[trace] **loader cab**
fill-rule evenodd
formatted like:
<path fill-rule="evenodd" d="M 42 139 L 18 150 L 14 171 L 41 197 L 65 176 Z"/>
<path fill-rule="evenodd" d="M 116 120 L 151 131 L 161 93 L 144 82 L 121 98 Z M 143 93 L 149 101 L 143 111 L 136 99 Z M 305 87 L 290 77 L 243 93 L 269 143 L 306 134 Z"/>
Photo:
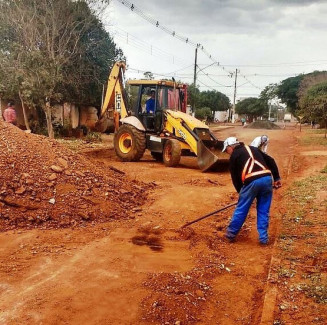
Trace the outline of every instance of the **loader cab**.
<path fill-rule="evenodd" d="M 166 109 L 169 109 L 177 111 L 181 111 L 183 110 L 185 97 L 185 86 L 184 88 L 171 81 L 147 80 L 132 80 L 128 82 L 128 93 L 129 105 L 132 115 L 137 116 L 147 131 L 150 132 L 160 133 L 162 131 L 164 119 L 163 118 L 163 114 Z M 153 112 L 147 111 L 147 101 L 152 98 L 154 99 Z"/>

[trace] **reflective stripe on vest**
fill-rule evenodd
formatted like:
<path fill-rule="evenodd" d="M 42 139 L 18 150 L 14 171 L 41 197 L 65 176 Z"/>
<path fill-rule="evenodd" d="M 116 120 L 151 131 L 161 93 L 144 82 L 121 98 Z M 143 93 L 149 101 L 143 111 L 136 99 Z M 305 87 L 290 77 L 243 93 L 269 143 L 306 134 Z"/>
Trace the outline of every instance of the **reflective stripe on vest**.
<path fill-rule="evenodd" d="M 271 174 L 271 171 L 258 161 L 254 159 L 251 149 L 247 146 L 246 145 L 244 146 L 249 154 L 250 157 L 248 159 L 243 169 L 242 174 L 242 182 L 244 183 L 245 180 L 250 177 L 263 174 Z M 253 168 L 255 164 L 259 166 L 259 167 L 263 169 L 255 172 L 252 172 Z"/>

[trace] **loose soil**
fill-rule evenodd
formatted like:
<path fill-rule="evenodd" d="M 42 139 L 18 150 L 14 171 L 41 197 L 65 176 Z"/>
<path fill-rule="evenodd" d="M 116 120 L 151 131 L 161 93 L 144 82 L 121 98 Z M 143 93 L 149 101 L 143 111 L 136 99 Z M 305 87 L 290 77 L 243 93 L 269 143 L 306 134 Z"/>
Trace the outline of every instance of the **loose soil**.
<path fill-rule="evenodd" d="M 322 194 L 312 199 L 319 208 L 314 210 L 314 218 L 305 222 L 316 223 L 310 236 L 301 236 L 301 240 L 294 240 L 303 233 L 303 227 L 295 227 L 292 223 L 298 208 L 291 196 L 294 180 L 304 180 L 310 176 L 319 174 L 326 164 L 326 146 L 301 147 L 298 140 L 304 133 L 290 125 L 284 129 L 254 129 L 238 126 L 212 128 L 219 139 L 234 136 L 249 144 L 257 135 L 266 134 L 270 137 L 269 152 L 278 163 L 284 186 L 275 193 L 271 211 L 270 242 L 269 246 L 259 246 L 256 228 L 256 213 L 253 207 L 235 243 L 227 243 L 224 239 L 224 232 L 233 208 L 182 229 L 183 224 L 236 201 L 237 196 L 231 182 L 227 164 L 222 165 L 219 172 L 201 173 L 195 158 L 183 157 L 178 168 L 167 168 L 152 159 L 148 151 L 139 163 L 121 163 L 114 155 L 111 135 L 104 136 L 101 144 L 89 144 L 70 141 L 51 141 L 43 137 L 28 134 L 2 123 L 0 127 L 1 166 L 0 239 L 0 324 L 252 324 L 326 324 L 326 305 L 322 300 L 318 301 L 310 281 L 298 287 L 303 269 L 326 280 L 325 253 L 321 250 L 312 255 L 315 240 L 322 248 L 326 243 L 325 204 L 327 195 Z M 286 232 L 296 249 L 290 250 L 283 237 Z M 296 260 L 290 259 L 294 252 Z M 323 282 L 318 282 L 323 291 Z"/>

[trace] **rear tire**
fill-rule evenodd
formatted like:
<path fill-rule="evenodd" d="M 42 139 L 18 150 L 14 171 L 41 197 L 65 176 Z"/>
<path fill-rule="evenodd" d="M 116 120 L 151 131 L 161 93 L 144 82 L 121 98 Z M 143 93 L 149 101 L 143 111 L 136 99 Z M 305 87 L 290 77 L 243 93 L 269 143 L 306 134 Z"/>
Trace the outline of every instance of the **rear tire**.
<path fill-rule="evenodd" d="M 128 162 L 133 161 L 137 161 L 141 159 L 145 151 L 146 147 L 146 141 L 144 132 L 137 129 L 133 126 L 127 124 L 123 124 L 118 130 L 114 137 L 114 147 L 116 154 L 122 161 L 126 161 Z"/>
<path fill-rule="evenodd" d="M 165 143 L 163 153 L 163 160 L 164 164 L 168 167 L 174 167 L 178 165 L 180 161 L 181 157 L 181 146 L 178 140 L 172 139 L 170 139 Z"/>

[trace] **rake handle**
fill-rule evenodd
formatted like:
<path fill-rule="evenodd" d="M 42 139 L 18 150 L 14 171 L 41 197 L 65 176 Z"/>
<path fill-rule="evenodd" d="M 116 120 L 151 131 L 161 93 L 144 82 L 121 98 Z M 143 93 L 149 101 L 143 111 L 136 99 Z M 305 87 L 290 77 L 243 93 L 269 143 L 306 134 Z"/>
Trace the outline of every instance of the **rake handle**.
<path fill-rule="evenodd" d="M 227 209 L 231 207 L 236 205 L 238 203 L 236 202 L 231 204 L 230 204 L 224 207 L 207 214 L 199 218 L 185 224 L 180 228 L 184 228 L 190 225 L 206 218 L 217 213 Z"/>

